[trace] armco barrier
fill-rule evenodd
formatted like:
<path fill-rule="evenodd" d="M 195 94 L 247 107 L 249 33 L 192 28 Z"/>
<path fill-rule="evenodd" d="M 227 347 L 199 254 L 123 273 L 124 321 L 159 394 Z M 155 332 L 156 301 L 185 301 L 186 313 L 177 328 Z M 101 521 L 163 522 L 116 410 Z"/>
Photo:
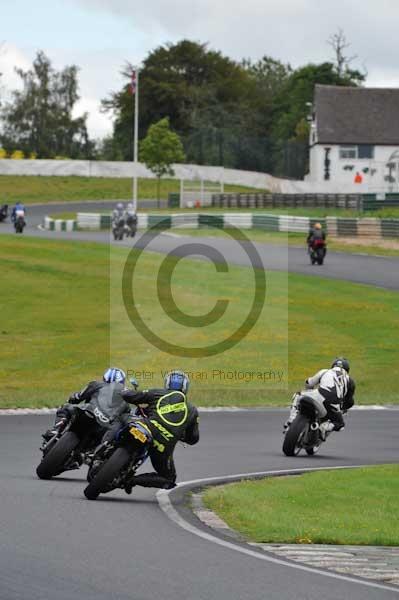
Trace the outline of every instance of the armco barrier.
<path fill-rule="evenodd" d="M 251 213 L 188 213 L 156 214 L 138 213 L 138 229 L 146 229 L 152 227 L 161 229 L 176 228 L 225 228 L 234 227 L 242 229 L 257 229 L 274 232 L 296 232 L 306 234 L 315 222 L 320 222 L 331 237 L 338 237 L 399 238 L 399 219 L 384 219 L 366 218 L 360 219 L 332 217 L 321 218 L 298 217 L 300 216 Z M 87 213 L 78 213 L 77 221 L 53 219 L 49 217 L 44 218 L 44 228 L 57 231 L 72 231 L 78 229 L 110 229 L 111 219 L 110 215 Z"/>

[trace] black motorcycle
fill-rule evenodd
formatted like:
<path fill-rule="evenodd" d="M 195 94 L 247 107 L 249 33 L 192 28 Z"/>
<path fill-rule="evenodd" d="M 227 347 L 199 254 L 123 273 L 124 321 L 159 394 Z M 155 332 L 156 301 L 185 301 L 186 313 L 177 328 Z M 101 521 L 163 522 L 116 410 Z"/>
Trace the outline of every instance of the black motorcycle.
<path fill-rule="evenodd" d="M 327 249 L 325 240 L 321 239 L 314 239 L 309 245 L 309 252 L 310 260 L 312 265 L 316 264 L 321 265 L 323 264 Z"/>
<path fill-rule="evenodd" d="M 319 449 L 322 443 L 325 442 L 330 432 L 324 430 L 320 426 L 327 421 L 327 412 L 322 402 L 308 395 L 307 396 L 305 391 L 297 395 L 297 405 L 298 414 L 286 430 L 282 449 L 285 455 L 290 456 L 296 456 L 303 448 L 308 455 L 314 455 Z"/>
<path fill-rule="evenodd" d="M 127 237 L 135 237 L 137 230 L 137 216 L 135 215 L 129 215 L 126 220 L 125 232 L 126 232 Z"/>
<path fill-rule="evenodd" d="M 152 440 L 152 435 L 147 426 L 135 418 L 130 424 L 125 424 L 117 433 L 113 442 L 105 441 L 96 451 L 93 455 L 87 477 L 89 484 L 83 492 L 88 500 L 96 500 L 101 493 L 107 493 L 118 488 L 124 489 L 134 476 L 137 470 L 147 458 Z"/>
<path fill-rule="evenodd" d="M 15 219 L 14 224 L 15 232 L 18 233 L 22 234 L 23 232 L 23 230 L 26 225 L 26 224 L 25 220 L 23 216 L 17 216 Z"/>
<path fill-rule="evenodd" d="M 5 204 L 0 207 L 0 222 L 1 222 L 5 221 L 8 215 L 8 206 L 9 205 Z"/>
<path fill-rule="evenodd" d="M 114 238 L 114 240 L 119 240 L 119 241 L 123 240 L 123 239 L 125 232 L 125 226 L 126 228 L 124 217 L 119 217 L 121 218 L 117 218 L 112 221 L 112 231 Z"/>
<path fill-rule="evenodd" d="M 83 402 L 74 406 L 74 411 L 71 419 L 64 428 L 59 428 L 51 439 L 44 441 L 40 449 L 43 454 L 43 458 L 35 471 L 40 479 L 49 479 L 60 474 L 65 471 L 77 469 L 83 464 L 91 465 L 93 453 L 102 440 L 105 433 L 123 413 L 129 412 L 130 407 L 122 398 L 110 399 L 105 399 L 100 396 L 87 403 Z"/>

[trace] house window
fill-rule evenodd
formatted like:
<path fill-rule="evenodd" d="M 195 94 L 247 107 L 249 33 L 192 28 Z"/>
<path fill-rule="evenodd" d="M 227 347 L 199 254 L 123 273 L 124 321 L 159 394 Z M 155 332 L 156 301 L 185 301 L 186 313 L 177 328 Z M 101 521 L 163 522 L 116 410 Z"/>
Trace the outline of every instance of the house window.
<path fill-rule="evenodd" d="M 339 151 L 339 155 L 341 159 L 374 159 L 374 146 L 366 144 L 360 144 L 358 145 L 344 145 L 340 146 Z"/>
<path fill-rule="evenodd" d="M 374 146 L 365 144 L 361 144 L 363 145 L 358 145 L 358 158 L 361 159 L 373 159 L 374 157 Z"/>
<path fill-rule="evenodd" d="M 357 147 L 355 146 L 340 146 L 339 155 L 341 159 L 356 159 L 357 157 Z"/>

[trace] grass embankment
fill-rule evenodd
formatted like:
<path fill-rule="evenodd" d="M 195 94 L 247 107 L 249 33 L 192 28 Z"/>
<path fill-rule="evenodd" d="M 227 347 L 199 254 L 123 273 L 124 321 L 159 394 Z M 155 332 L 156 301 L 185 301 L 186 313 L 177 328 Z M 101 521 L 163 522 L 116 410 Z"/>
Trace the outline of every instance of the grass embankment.
<path fill-rule="evenodd" d="M 26 204 L 39 203 L 110 200 L 119 199 L 132 200 L 132 178 L 108 178 L 71 176 L 67 177 L 45 176 L 18 176 L 0 175 L 0 202 L 11 204 L 20 201 Z M 153 199 L 157 197 L 157 184 L 156 179 L 150 179 L 138 178 L 138 195 L 140 199 Z M 167 199 L 170 192 L 180 192 L 180 181 L 175 179 L 163 179 L 161 183 L 161 199 Z M 243 186 L 225 185 L 225 192 L 238 192 L 251 193 L 259 190 Z"/>
<path fill-rule="evenodd" d="M 250 481 L 212 488 L 206 491 L 204 498 L 205 505 L 212 509 L 230 526 L 244 535 L 249 541 L 268 543 L 294 543 L 376 545 L 399 546 L 399 525 L 395 518 L 399 509 L 399 465 L 388 465 L 349 470 L 310 473 L 298 476 L 270 478 L 259 481 Z"/>
<path fill-rule="evenodd" d="M 155 373 L 154 379 L 141 379 L 142 387 L 159 386 L 162 371 L 178 366 L 193 372 L 191 398 L 199 405 L 241 405 L 246 406 L 287 405 L 291 394 L 311 372 L 329 363 L 333 356 L 344 354 L 351 358 L 353 374 L 358 382 L 357 398 L 360 403 L 398 403 L 395 370 L 385 368 L 398 362 L 399 310 L 396 293 L 365 286 L 292 274 L 288 275 L 281 273 L 268 273 L 266 302 L 257 325 L 246 338 L 231 350 L 210 358 L 192 359 L 173 357 L 155 348 L 141 337 L 126 318 L 119 294 L 120 281 L 112 281 L 111 306 L 109 272 L 110 249 L 107 245 L 0 236 L 0 252 L 2 259 L 2 322 L 0 330 L 0 375 L 6 383 L 0 391 L 0 407 L 58 405 L 71 392 L 89 380 L 100 376 L 104 368 L 111 361 L 125 368 Z M 145 320 L 154 330 L 167 339 L 185 345 L 203 345 L 210 339 L 219 340 L 241 323 L 253 300 L 253 276 L 250 269 L 230 266 L 229 274 L 217 273 L 214 266 L 204 261 L 183 260 L 177 265 L 172 278 L 173 295 L 182 311 L 192 314 L 203 314 L 213 308 L 218 298 L 230 299 L 225 316 L 207 330 L 179 326 L 157 307 L 156 275 L 165 256 L 144 252 L 135 282 L 136 299 Z M 272 372 L 269 380 L 222 380 L 213 374 L 213 370 L 249 372 Z M 118 247 L 112 250 L 112 273 L 123 267 L 127 250 Z M 273 377 L 277 371 L 284 372 L 280 386 Z"/>

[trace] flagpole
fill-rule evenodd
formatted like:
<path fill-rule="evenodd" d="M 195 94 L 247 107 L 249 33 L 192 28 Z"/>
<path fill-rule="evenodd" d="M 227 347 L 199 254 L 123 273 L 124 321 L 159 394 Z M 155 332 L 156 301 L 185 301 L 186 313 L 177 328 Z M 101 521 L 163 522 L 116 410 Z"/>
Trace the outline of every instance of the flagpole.
<path fill-rule="evenodd" d="M 133 157 L 134 165 L 133 188 L 133 203 L 134 211 L 137 212 L 137 186 L 138 154 L 138 133 L 139 111 L 139 70 L 137 67 L 135 70 L 135 91 L 134 96 L 135 100 L 134 119 L 134 148 Z"/>

